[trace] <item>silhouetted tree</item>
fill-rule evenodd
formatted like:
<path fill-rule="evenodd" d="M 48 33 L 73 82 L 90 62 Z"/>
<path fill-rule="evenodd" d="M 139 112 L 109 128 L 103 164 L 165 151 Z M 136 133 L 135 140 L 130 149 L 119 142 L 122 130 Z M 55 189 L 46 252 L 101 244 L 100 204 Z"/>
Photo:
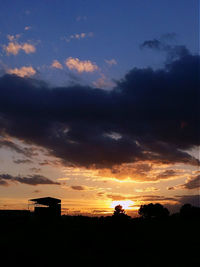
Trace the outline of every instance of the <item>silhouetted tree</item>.
<path fill-rule="evenodd" d="M 125 215 L 125 211 L 122 207 L 121 205 L 116 205 L 118 206 L 115 206 L 114 214 L 112 215 L 117 216 Z"/>
<path fill-rule="evenodd" d="M 180 214 L 181 218 L 186 219 L 193 219 L 200 218 L 200 208 L 198 207 L 193 206 L 190 204 L 184 204 L 180 209 Z"/>
<path fill-rule="evenodd" d="M 167 218 L 165 217 L 169 216 L 169 212 L 167 208 L 166 208 L 162 205 L 158 203 L 155 204 L 151 203 L 147 205 L 141 205 L 141 206 L 138 212 L 143 218 L 151 219 L 152 218 Z"/>
<path fill-rule="evenodd" d="M 125 211 L 121 205 L 117 205 L 115 208 L 114 212 L 112 217 L 118 222 L 123 222 L 129 220 L 131 217 L 126 214 Z"/>

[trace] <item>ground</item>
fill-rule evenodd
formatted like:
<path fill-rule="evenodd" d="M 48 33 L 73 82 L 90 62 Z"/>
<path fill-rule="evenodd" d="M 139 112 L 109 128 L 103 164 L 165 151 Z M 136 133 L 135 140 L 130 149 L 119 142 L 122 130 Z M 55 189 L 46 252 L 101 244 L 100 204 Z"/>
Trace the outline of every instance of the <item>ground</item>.
<path fill-rule="evenodd" d="M 118 219 L 110 217 L 104 218 L 93 218 L 78 216 L 63 216 L 59 221 L 40 221 L 32 219 L 27 221 L 5 221 L 1 220 L 1 233 L 0 250 L 2 254 L 1 258 L 2 266 L 61 266 L 167 266 L 174 267 L 191 266 L 199 266 L 200 261 L 199 252 L 200 245 L 199 238 L 199 220 L 185 220 L 170 217 L 165 220 L 149 220 L 122 218 Z"/>

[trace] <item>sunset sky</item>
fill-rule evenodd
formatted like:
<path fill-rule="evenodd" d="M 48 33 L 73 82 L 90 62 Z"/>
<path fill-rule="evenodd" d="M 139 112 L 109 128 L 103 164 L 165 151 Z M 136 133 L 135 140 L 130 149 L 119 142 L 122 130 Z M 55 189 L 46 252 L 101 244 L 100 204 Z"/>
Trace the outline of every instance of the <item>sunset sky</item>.
<path fill-rule="evenodd" d="M 115 205 L 122 204 L 128 214 L 135 216 L 140 205 L 159 202 L 174 212 L 185 203 L 199 205 L 200 174 L 199 165 L 199 71 L 199 0 L 193 0 L 153 0 L 149 1 L 141 0 L 98 0 L 60 0 L 52 1 L 48 0 L 26 1 L 0 0 L 1 5 L 0 14 L 0 209 L 27 209 L 28 199 L 50 196 L 62 199 L 62 213 L 68 214 L 106 215 L 112 213 Z"/>

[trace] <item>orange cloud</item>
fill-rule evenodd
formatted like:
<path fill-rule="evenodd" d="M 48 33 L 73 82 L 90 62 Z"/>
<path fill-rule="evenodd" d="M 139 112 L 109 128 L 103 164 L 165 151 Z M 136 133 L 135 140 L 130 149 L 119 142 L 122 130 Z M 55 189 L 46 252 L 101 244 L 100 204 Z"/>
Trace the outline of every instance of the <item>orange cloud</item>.
<path fill-rule="evenodd" d="M 21 45 L 17 43 L 11 42 L 9 42 L 8 46 L 4 46 L 4 50 L 5 50 L 7 54 L 11 54 L 16 55 L 18 54 L 21 48 Z"/>
<path fill-rule="evenodd" d="M 63 67 L 59 61 L 58 60 L 54 60 L 51 65 L 52 68 L 63 69 Z"/>
<path fill-rule="evenodd" d="M 84 72 L 93 72 L 97 70 L 98 68 L 98 66 L 94 63 L 93 63 L 89 60 L 82 61 L 77 58 L 74 58 L 71 57 L 67 58 L 67 59 L 65 63 L 67 67 L 71 70 L 76 70 L 81 73 Z"/>
<path fill-rule="evenodd" d="M 22 44 L 17 43 L 19 42 L 12 41 L 8 43 L 8 45 L 3 47 L 7 54 L 11 54 L 16 55 L 18 54 L 20 50 L 22 50 L 27 54 L 34 53 L 36 50 L 35 46 L 31 44 L 26 43 Z M 9 40 L 13 40 L 13 36 L 9 36 Z"/>
<path fill-rule="evenodd" d="M 19 68 L 9 69 L 8 68 L 7 73 L 12 74 L 14 74 L 21 77 L 28 77 L 32 76 L 36 74 L 36 72 L 33 67 L 29 66 L 27 67 L 26 66 Z"/>
<path fill-rule="evenodd" d="M 135 189 L 136 192 L 148 192 L 159 191 L 160 189 L 153 187 L 146 187 L 148 188 L 140 189 Z"/>
<path fill-rule="evenodd" d="M 187 174 L 183 171 L 185 170 L 173 169 L 166 169 L 170 166 L 169 165 L 165 165 L 153 163 L 154 162 L 147 161 L 147 162 L 125 163 L 124 163 L 120 165 L 116 165 L 111 168 L 107 168 L 97 169 L 99 177 L 104 177 L 104 179 L 113 179 L 121 181 L 131 181 L 141 183 L 153 183 L 163 180 L 173 180 L 182 177 L 183 177 Z"/>
<path fill-rule="evenodd" d="M 33 53 L 34 53 L 36 49 L 35 50 L 35 46 L 32 45 L 27 43 L 24 43 L 21 47 L 21 49 L 25 51 L 26 54 Z"/>

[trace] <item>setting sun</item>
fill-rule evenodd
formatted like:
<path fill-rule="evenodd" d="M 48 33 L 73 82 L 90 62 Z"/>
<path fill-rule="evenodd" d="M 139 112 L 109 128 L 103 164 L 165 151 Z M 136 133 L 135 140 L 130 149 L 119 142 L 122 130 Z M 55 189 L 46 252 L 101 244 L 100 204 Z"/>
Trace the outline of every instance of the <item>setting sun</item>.
<path fill-rule="evenodd" d="M 121 201 L 112 201 L 111 206 L 111 208 L 115 208 L 115 206 L 120 205 L 124 208 L 122 209 L 128 210 L 133 209 L 133 204 L 135 203 L 131 200 L 125 200 Z"/>

